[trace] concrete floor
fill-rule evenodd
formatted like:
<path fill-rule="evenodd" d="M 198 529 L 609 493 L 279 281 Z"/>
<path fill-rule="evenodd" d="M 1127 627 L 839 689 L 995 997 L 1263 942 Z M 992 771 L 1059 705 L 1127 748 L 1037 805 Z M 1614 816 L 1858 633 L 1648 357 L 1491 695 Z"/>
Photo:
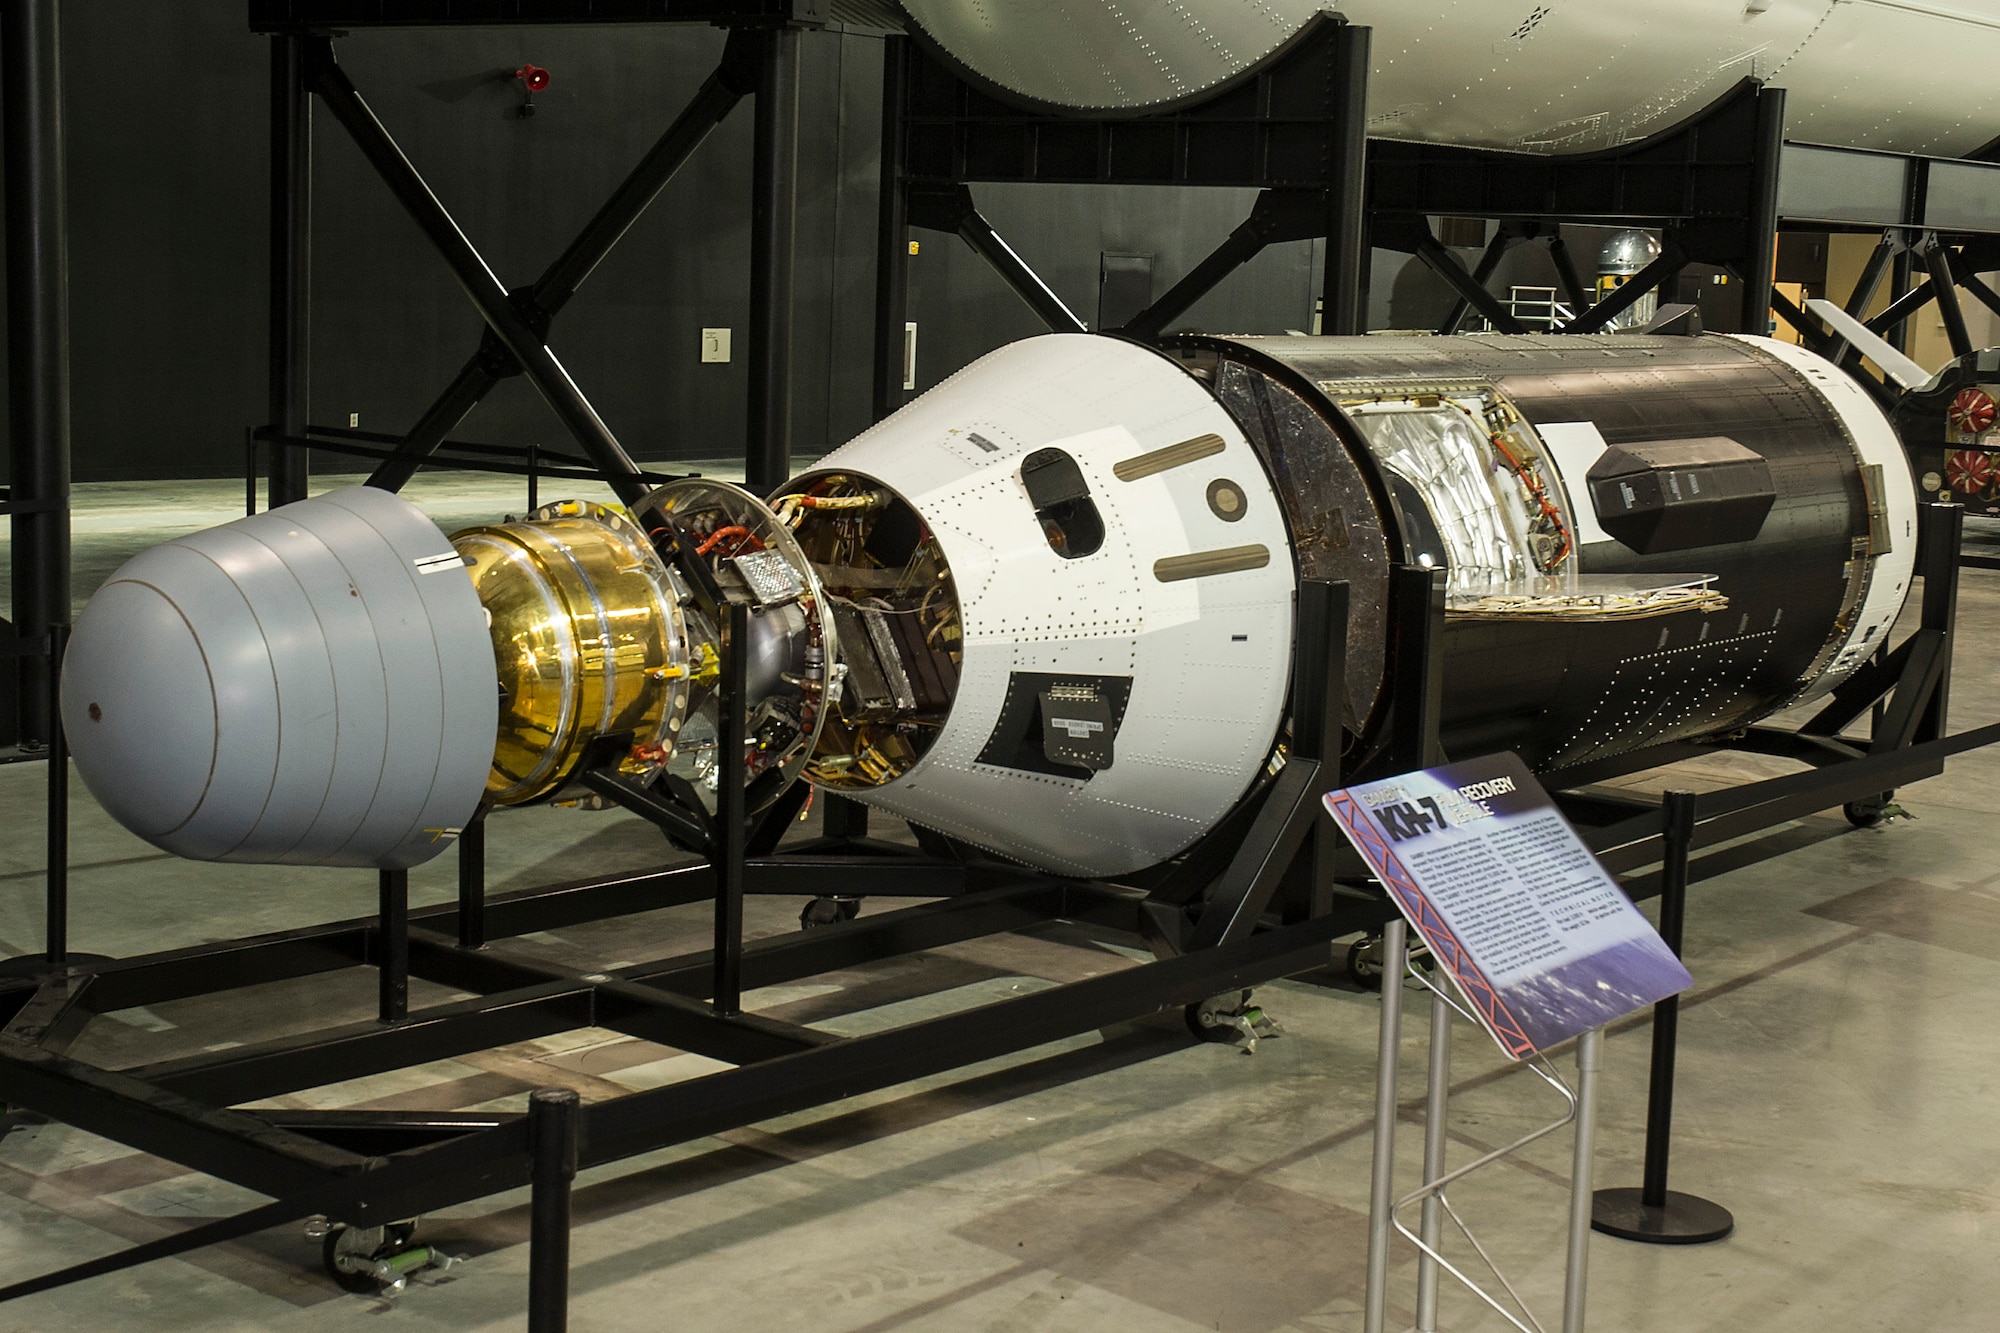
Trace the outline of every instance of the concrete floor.
<path fill-rule="evenodd" d="M 1376 1003 L 1327 976 L 1280 981 L 1259 994 L 1289 1034 L 1249 1055 L 1188 1041 L 1176 1017 L 1133 1024 L 585 1174 L 576 1197 L 572 1327 L 578 1330 L 1228 1330 L 1358 1330 L 1362 1286 Z M 1739 1229 L 1722 1244 L 1681 1250 L 1593 1240 L 1591 1327 L 1602 1330 L 1994 1330 L 2000 1318 L 2000 1150 L 1990 1109 L 2000 1085 L 2000 865 L 1989 864 L 2000 755 L 1977 753 L 1899 797 L 1912 817 L 1860 832 L 1825 814 L 1704 858 L 1692 893 L 1673 1183 L 1731 1207 Z M 426 1218 L 426 1234 L 471 1261 L 390 1301 L 337 1293 L 293 1228 L 0 1307 L 0 1330 L 519 1329 L 526 1292 L 524 1193 Z M 111 824 L 76 787 L 74 947 L 122 955 L 369 912 L 370 874 L 198 866 L 167 859 Z M 0 1282 L 37 1273 L 253 1205 L 258 1196 L 58 1125 L 23 1125 L 0 1139 Z M 1058 929 L 756 993 L 759 1011 L 850 1033 L 1125 965 L 1124 953 Z M 605 1032 L 580 1032 L 283 1099 L 298 1106 L 518 1107 L 531 1087 L 559 1082 L 595 1099 L 705 1073 L 710 1062 Z M 373 976 L 359 973 L 99 1018 L 76 1050 L 109 1065 L 155 1059 L 368 1013 Z M 1569 1142 L 1561 1134 L 1456 1189 L 1453 1198 L 1546 1320 L 1558 1315 Z M 652 830 L 624 814 L 537 810 L 493 821 L 489 853 L 495 887 L 525 886 L 667 859 Z M 86 489 L 78 521 L 80 592 L 141 544 L 230 515 L 227 485 Z M 1456 1161 L 1514 1137 L 1558 1110 L 1552 1094 L 1461 1028 L 1451 1129 Z M 0 843 L 0 953 L 38 947 L 41 766 L 0 766 L 0 809 L 23 834 Z M 513 942 L 507 948 L 610 965 L 702 945 L 708 920 L 695 906 Z M 1637 1183 L 1648 1047 L 1644 1023 L 1624 1023 L 1607 1041 L 1598 1182 Z M 2000 720 L 2000 573 L 1967 572 L 1953 696 L 1957 728 Z M 1416 1173 L 1426 1005 L 1412 994 L 1406 1028 L 1402 1171 Z M 520 504 L 512 490 L 447 477 L 423 497 L 456 525 Z M 1468 1333 L 1506 1327 L 1459 1291 L 1446 1290 L 1443 1327 Z M 1653 777 L 1648 786 L 1718 784 L 1740 770 L 1721 758 Z M 752 900 L 751 934 L 793 929 L 796 902 Z M 413 877 L 417 901 L 450 896 L 450 858 Z M 1394 1306 L 1409 1324 L 1414 1262 L 1400 1255 Z"/>

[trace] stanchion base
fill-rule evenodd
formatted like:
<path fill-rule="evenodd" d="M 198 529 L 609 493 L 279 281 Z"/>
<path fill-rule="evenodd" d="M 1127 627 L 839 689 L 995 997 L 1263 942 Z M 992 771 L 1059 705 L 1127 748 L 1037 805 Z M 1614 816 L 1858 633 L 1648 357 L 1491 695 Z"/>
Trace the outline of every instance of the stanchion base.
<path fill-rule="evenodd" d="M 40 977 L 49 974 L 52 970 L 46 954 L 29 954 L 0 960 L 0 978 Z M 113 961 L 112 956 L 79 952 L 71 952 L 66 955 L 65 965 L 71 965 Z"/>
<path fill-rule="evenodd" d="M 1592 1229 L 1620 1238 L 1649 1244 L 1686 1245 L 1706 1243 L 1722 1239 L 1732 1232 L 1735 1220 L 1727 1209 L 1699 1197 L 1669 1190 L 1664 1207 L 1649 1207 L 1643 1202 L 1640 1188 L 1622 1187 L 1594 1191 Z"/>

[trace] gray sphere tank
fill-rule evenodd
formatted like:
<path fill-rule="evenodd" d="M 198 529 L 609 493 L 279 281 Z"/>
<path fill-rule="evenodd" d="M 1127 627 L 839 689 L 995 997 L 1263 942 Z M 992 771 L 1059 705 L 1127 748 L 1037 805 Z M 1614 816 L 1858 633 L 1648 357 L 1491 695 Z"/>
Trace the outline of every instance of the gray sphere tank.
<path fill-rule="evenodd" d="M 449 844 L 477 808 L 492 758 L 497 712 L 494 662 L 483 609 L 450 541 L 420 510 L 389 492 L 354 486 L 172 541 L 132 558 L 93 597 L 76 624 L 63 671 L 62 718 L 78 770 L 107 813 L 152 844 L 180 856 L 205 860 L 405 868 L 428 860 Z"/>

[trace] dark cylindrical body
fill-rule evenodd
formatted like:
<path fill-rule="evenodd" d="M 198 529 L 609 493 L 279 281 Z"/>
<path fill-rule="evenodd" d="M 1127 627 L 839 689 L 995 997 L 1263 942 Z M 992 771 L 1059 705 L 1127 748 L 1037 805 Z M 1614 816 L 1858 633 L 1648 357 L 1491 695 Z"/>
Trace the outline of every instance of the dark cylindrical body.
<path fill-rule="evenodd" d="M 1204 377 L 1264 454 L 1286 508 L 1300 574 L 1354 582 L 1350 722 L 1363 745 L 1373 743 L 1390 703 L 1382 694 L 1383 595 L 1388 563 L 1432 560 L 1454 567 L 1442 726 L 1446 753 L 1461 757 L 1512 748 L 1545 772 L 1741 726 L 1834 682 L 1880 641 L 1907 587 L 1915 500 L 1886 423 L 1830 365 L 1761 339 L 1618 335 L 1578 337 L 1181 340 L 1174 353 Z M 1517 555 L 1526 574 L 1573 573 L 1591 587 L 1672 583 L 1666 576 L 1710 576 L 1706 593 L 1615 615 L 1539 614 L 1478 596 L 1443 545 L 1468 488 L 1516 463 L 1525 464 L 1520 504 L 1562 510 Z M 1711 521 L 1634 538 L 1624 519 L 1602 516 L 1604 473 L 1630 454 L 1663 460 L 1641 480 L 1712 490 L 1683 497 L 1701 511 L 1723 471 L 1756 478 Z M 1397 450 L 1412 433 L 1457 431 L 1465 469 L 1421 476 Z"/>

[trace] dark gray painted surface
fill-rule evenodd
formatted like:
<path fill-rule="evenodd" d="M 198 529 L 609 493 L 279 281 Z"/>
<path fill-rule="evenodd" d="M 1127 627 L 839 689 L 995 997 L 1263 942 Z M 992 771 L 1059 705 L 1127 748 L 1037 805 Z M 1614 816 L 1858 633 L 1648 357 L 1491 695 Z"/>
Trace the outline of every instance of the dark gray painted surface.
<path fill-rule="evenodd" d="M 247 33 L 240 0 L 138 5 L 126 0 L 68 0 L 63 13 L 68 94 L 76 476 L 81 480 L 230 474 L 241 467 L 242 431 L 265 414 L 266 40 Z M 710 28 L 656 26 L 587 31 L 552 28 L 376 31 L 341 40 L 340 57 L 371 104 L 508 285 L 532 281 L 689 98 L 720 52 L 724 34 Z M 558 319 L 550 342 L 630 452 L 644 461 L 736 455 L 743 441 L 750 104 L 746 101 L 701 150 Z M 405 429 L 473 349 L 480 326 L 469 305 L 330 117 L 315 115 L 314 421 L 389 431 Z M 831 30 L 803 41 L 795 453 L 809 458 L 867 425 L 879 138 L 880 39 Z M 1153 255 L 1154 291 L 1165 290 L 1248 214 L 1253 192 L 1143 187 L 987 187 L 975 191 L 992 221 L 1077 312 L 1094 319 L 1102 253 Z M 919 231 L 920 253 L 911 263 L 911 317 L 919 323 L 919 387 L 926 387 L 986 351 L 1041 328 L 1024 306 L 955 237 Z M 1273 246 L 1175 326 L 1241 334 L 1311 330 L 1320 245 Z M 526 384 L 506 382 L 458 433 L 472 440 L 564 443 L 559 427 Z M 521 94 L 505 73 L 530 60 L 554 75 L 532 119 L 515 115 Z M 1388 326 L 1400 257 L 1377 252 L 1369 326 Z M 725 366 L 698 362 L 702 326 L 734 328 L 738 359 Z"/>

